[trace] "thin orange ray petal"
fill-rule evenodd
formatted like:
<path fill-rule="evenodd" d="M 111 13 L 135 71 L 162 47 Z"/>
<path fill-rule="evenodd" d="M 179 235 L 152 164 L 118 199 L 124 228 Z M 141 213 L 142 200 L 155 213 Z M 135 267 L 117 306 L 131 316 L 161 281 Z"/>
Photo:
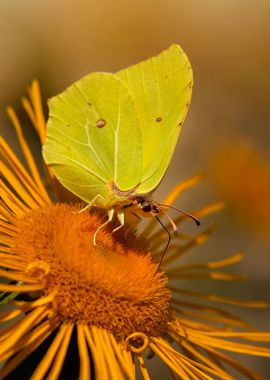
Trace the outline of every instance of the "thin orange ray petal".
<path fill-rule="evenodd" d="M 14 300 L 12 303 L 19 307 L 23 308 L 25 310 L 33 308 L 44 305 L 50 303 L 54 300 L 55 296 L 55 293 L 50 293 L 49 295 L 45 296 L 41 296 L 35 300 L 33 301 L 22 301 Z"/>
<path fill-rule="evenodd" d="M 17 235 L 17 231 L 15 229 L 13 230 L 6 225 L 8 224 L 4 224 L 0 223 L 0 235 L 5 236 L 7 236 L 13 238 Z"/>
<path fill-rule="evenodd" d="M 176 201 L 174 200 L 178 199 L 182 192 L 194 186 L 201 181 L 204 177 L 204 175 L 203 174 L 199 174 L 193 176 L 188 179 L 181 182 L 173 188 L 173 189 L 166 197 L 163 201 L 162 203 L 166 204 L 167 205 L 171 205 Z"/>
<path fill-rule="evenodd" d="M 169 368 L 175 372 L 182 380 L 189 380 L 189 377 L 180 365 L 180 363 L 176 363 L 171 357 L 166 355 L 160 348 L 158 344 L 158 342 L 150 342 L 149 346 Z"/>
<path fill-rule="evenodd" d="M 45 142 L 46 132 L 46 124 L 42 105 L 40 89 L 39 84 L 37 80 L 33 80 L 31 84 L 28 89 L 29 94 L 31 102 L 25 97 L 22 98 L 22 102 L 23 106 L 31 121 L 38 135 L 42 146 Z M 53 185 L 55 194 L 57 195 L 57 198 L 59 198 L 59 191 L 57 182 L 52 170 L 47 166 L 45 166 L 46 175 L 49 179 L 50 183 Z"/>
<path fill-rule="evenodd" d="M 187 375 L 190 380 L 215 380 L 206 376 L 198 377 L 196 373 L 196 370 L 193 366 L 191 370 L 190 369 L 188 365 L 185 364 L 187 364 L 183 359 L 181 362 L 181 366 Z"/>
<path fill-rule="evenodd" d="M 194 291 L 189 290 L 181 288 L 177 288 L 172 286 L 169 286 L 170 290 L 178 294 L 191 296 L 192 297 L 196 297 L 200 298 L 205 299 L 208 301 L 214 302 L 218 302 L 236 305 L 253 308 L 264 308 L 269 307 L 267 303 L 263 301 L 243 300 L 237 300 L 232 298 L 210 294 Z"/>
<path fill-rule="evenodd" d="M 183 245 L 179 245 L 175 247 L 175 250 L 173 250 L 169 247 L 164 258 L 162 263 L 162 267 L 166 267 L 166 266 L 180 257 L 182 257 L 185 253 L 189 252 L 192 248 L 203 244 L 211 235 L 215 229 L 216 225 L 214 224 L 211 226 L 206 230 L 194 237 L 187 243 Z M 160 255 L 163 251 L 158 251 L 160 252 L 156 253 Z"/>
<path fill-rule="evenodd" d="M 221 260 L 207 262 L 206 264 L 208 268 L 219 268 L 227 266 L 233 265 L 243 260 L 244 256 L 245 256 L 244 253 L 240 252 L 238 252 L 234 254 Z"/>
<path fill-rule="evenodd" d="M 26 349 L 30 345 L 36 341 L 39 337 L 47 333 L 51 334 L 54 330 L 56 327 L 58 323 L 57 319 L 55 318 L 56 319 L 45 320 L 47 321 L 43 322 L 27 333 L 20 339 L 18 343 L 10 348 L 10 350 L 5 352 L 5 354 L 0 357 L 0 361 L 2 362 L 6 360 L 16 354 L 20 354 L 19 351 Z"/>
<path fill-rule="evenodd" d="M 0 231 L 2 231 L 7 234 L 9 233 L 13 235 L 10 236 L 14 236 L 15 233 L 17 233 L 17 228 L 13 225 L 8 222 L 3 220 L 2 218 L 0 221 Z"/>
<path fill-rule="evenodd" d="M 217 372 L 215 370 L 189 358 L 178 352 L 165 341 L 164 339 L 160 338 L 153 338 L 155 344 L 159 345 L 159 349 L 163 351 L 163 353 L 167 352 L 168 356 L 170 355 L 174 360 L 176 363 L 183 362 L 184 365 L 189 367 L 193 372 L 197 374 L 201 377 L 207 379 L 213 379 L 207 375 L 206 372 L 208 372 L 221 379 L 227 380 L 227 378 L 226 373 L 224 377 L 222 370 Z"/>
<path fill-rule="evenodd" d="M 93 356 L 95 372 L 96 378 L 98 378 L 106 380 L 110 378 L 107 370 L 106 366 L 103 365 L 103 360 L 104 360 L 101 349 L 100 348 L 99 342 L 94 339 L 92 335 L 93 335 L 93 331 L 97 328 L 95 326 L 91 326 L 91 331 L 87 325 L 84 326 L 85 336 L 90 349 Z"/>
<path fill-rule="evenodd" d="M 42 197 L 39 190 L 37 186 L 33 180 L 27 172 L 11 149 L 2 137 L 0 137 L 0 153 L 5 159 L 9 164 L 12 169 L 16 175 L 15 177 L 10 170 L 4 164 L 2 160 L 1 163 L 0 169 L 2 173 L 9 183 L 14 189 L 21 197 L 26 202 L 25 196 L 36 203 L 40 206 L 44 206 L 44 204 L 48 204 L 47 200 Z"/>
<path fill-rule="evenodd" d="M 4 235 L 0 233 L 0 243 L 5 245 L 10 246 L 13 244 L 14 240 L 12 237 L 5 235 Z"/>
<path fill-rule="evenodd" d="M 210 269 L 215 268 L 220 268 L 238 263 L 239 262 L 244 258 L 244 254 L 240 252 L 232 255 L 224 259 L 215 261 L 211 261 L 203 263 L 198 263 L 186 265 L 180 265 L 182 266 L 178 268 L 178 271 L 187 271 L 197 269 L 201 269 L 208 268 Z"/>
<path fill-rule="evenodd" d="M 36 283 L 37 281 L 37 280 L 30 277 L 20 272 L 9 271 L 0 269 L 0 276 L 2 276 L 2 277 L 17 281 L 20 281 L 30 283 Z"/>
<path fill-rule="evenodd" d="M 31 292 L 35 292 L 40 291 L 44 289 L 44 286 L 40 284 L 28 285 L 13 285 L 0 283 L 0 291 L 5 292 L 26 292 L 24 293 Z"/>
<path fill-rule="evenodd" d="M 13 357 L 12 358 L 4 367 L 0 372 L 0 380 L 4 380 L 8 374 L 13 371 L 16 367 L 18 367 L 21 362 L 34 351 L 51 333 L 47 332 L 48 333 L 45 333 L 38 339 L 26 348 Z"/>
<path fill-rule="evenodd" d="M 124 375 L 122 368 L 119 363 L 118 361 L 112 345 L 111 344 L 108 334 L 106 330 L 98 329 L 100 330 L 96 330 L 97 334 L 99 335 L 99 339 L 101 343 L 101 346 L 103 351 L 103 355 L 107 364 L 108 372 L 108 373 L 112 374 L 114 378 L 116 378 L 120 380 L 126 378 Z"/>
<path fill-rule="evenodd" d="M 7 108 L 7 113 L 11 121 L 15 128 L 19 142 L 23 152 L 25 158 L 35 183 L 43 197 L 45 202 L 49 204 L 50 203 L 50 199 L 44 186 L 34 159 L 27 143 L 23 135 L 22 129 L 19 121 L 16 114 L 11 106 Z"/>
<path fill-rule="evenodd" d="M 181 272 L 179 274 L 178 269 L 174 269 L 170 270 L 166 270 L 166 275 L 167 275 L 169 279 L 176 279 L 180 280 L 193 279 L 209 279 L 223 281 L 239 281 L 246 280 L 248 276 L 238 274 L 234 274 L 212 271 L 214 272 L 193 272 L 189 273 Z"/>
<path fill-rule="evenodd" d="M 31 377 L 31 380 L 39 380 L 45 378 L 45 376 L 47 372 L 52 364 L 55 358 L 61 344 L 64 338 L 64 336 L 67 331 L 67 325 L 62 325 L 58 331 L 53 341 L 37 367 Z"/>
<path fill-rule="evenodd" d="M 191 211 L 190 214 L 199 219 L 212 213 L 218 212 L 224 208 L 224 204 L 222 203 L 214 203 L 194 211 Z M 154 244 L 157 244 L 157 241 L 164 241 L 164 237 L 167 235 L 164 233 L 161 235 L 160 229 L 150 236 L 150 240 L 154 242 Z M 174 219 L 174 223 L 179 227 L 180 224 L 189 219 L 187 216 L 181 214 L 181 215 Z M 169 222 L 165 222 L 164 224 L 166 228 L 170 231 L 171 227 L 171 225 Z M 145 236 L 147 236 L 146 233 Z"/>
<path fill-rule="evenodd" d="M 31 84 L 28 89 L 29 94 L 31 102 L 32 102 L 36 123 L 36 128 L 38 132 L 42 145 L 43 145 L 45 141 L 46 131 L 46 124 L 42 105 L 40 88 L 39 84 L 37 80 L 33 80 Z"/>
<path fill-rule="evenodd" d="M 95 341 L 95 346 L 98 360 L 100 361 L 102 369 L 102 371 L 100 367 L 99 370 L 100 372 L 97 372 L 97 377 L 99 377 L 101 375 L 102 372 L 102 377 L 100 378 L 109 379 L 110 377 L 110 375 L 107 361 L 105 360 L 104 353 L 102 345 L 102 339 L 99 334 L 99 328 L 95 326 L 92 326 L 91 329 L 91 333 L 93 337 L 94 343 Z M 98 373 L 99 373 L 100 373 L 99 376 Z"/>
<path fill-rule="evenodd" d="M 52 321 L 52 323 L 51 327 L 48 323 L 49 328 L 48 328 L 40 334 L 38 335 L 33 335 L 35 339 L 30 343 L 23 349 L 11 358 L 1 370 L 0 373 L 0 380 L 4 380 L 9 373 L 14 369 L 28 356 L 50 335 L 55 327 Z M 30 342 L 31 340 L 31 336 L 29 333 L 29 337 L 27 336 Z"/>
<path fill-rule="evenodd" d="M 77 326 L 77 341 L 79 353 L 80 361 L 80 379 L 83 380 L 89 380 L 91 375 L 90 370 L 90 365 L 89 352 L 88 354 L 86 339 L 83 325 L 79 324 Z"/>
<path fill-rule="evenodd" d="M 138 360 L 139 367 L 143 378 L 145 380 L 150 380 L 150 377 L 144 362 L 143 356 L 141 354 L 137 354 L 136 356 Z"/>
<path fill-rule="evenodd" d="M 28 184 L 20 175 L 16 170 L 16 176 L 10 171 L 6 165 L 1 161 L 0 164 L 0 170 L 1 174 L 5 177 L 8 182 L 13 188 L 15 192 L 19 195 L 30 208 L 35 208 L 39 206 L 44 206 L 44 201 L 41 201 L 39 196 L 36 193 L 36 188 L 32 189 L 34 188 Z M 39 198 L 38 200 L 36 199 Z"/>
<path fill-rule="evenodd" d="M 23 271 L 25 267 L 25 265 L 23 265 L 17 261 L 16 261 L 13 259 L 1 259 L 1 254 L 0 256 L 1 262 L 1 266 L 6 268 L 11 269 Z"/>
<path fill-rule="evenodd" d="M 182 346 L 192 354 L 195 358 L 204 363 L 209 367 L 213 368 L 215 371 L 223 374 L 224 378 L 226 378 L 229 380 L 233 380 L 233 376 L 232 378 L 228 373 L 226 373 L 218 366 L 212 361 L 202 354 L 191 345 L 191 344 L 184 340 L 181 340 L 180 346 Z"/>
<path fill-rule="evenodd" d="M 1 243 L 1 237 L 7 237 L 13 239 L 17 236 L 17 231 L 12 229 L 8 228 L 8 222 L 4 222 L 3 225 L 0 221 L 0 245 Z"/>
<path fill-rule="evenodd" d="M 23 263 L 23 262 L 20 256 L 17 255 L 12 253 L 9 249 L 2 249 L 5 247 L 1 246 L 3 247 L 0 247 L 0 259 L 6 260 L 5 259 L 13 261 L 19 263 Z M 25 269 L 25 264 L 24 267 Z"/>
<path fill-rule="evenodd" d="M 240 364 L 240 363 L 227 355 L 212 348 L 205 345 L 200 345 L 199 347 L 203 348 L 205 351 L 213 356 L 226 363 L 239 372 L 243 374 L 247 377 L 252 380 L 264 380 L 261 376 Z"/>
<path fill-rule="evenodd" d="M 174 331 L 182 331 L 181 314 L 185 315 L 186 311 L 188 316 L 190 312 L 192 317 L 193 315 L 188 308 L 200 310 L 207 313 L 204 319 L 199 313 L 197 318 L 195 313 L 193 317 L 199 320 L 206 319 L 215 321 L 216 317 L 218 322 L 220 317 L 226 319 L 224 323 L 230 326 L 232 325 L 241 326 L 247 329 L 251 330 L 250 326 L 239 318 L 232 314 L 221 309 L 193 303 L 179 301 L 178 303 L 181 307 L 174 307 L 175 301 L 176 300 L 172 300 L 171 309 L 176 311 L 180 316 L 175 319 L 174 321 L 169 323 L 168 326 L 169 331 L 173 332 Z M 209 313 L 210 313 L 210 317 L 208 318 Z M 211 314 L 214 316 L 211 318 Z M 180 325 L 180 330 L 178 329 Z"/>
<path fill-rule="evenodd" d="M 13 325 L 13 330 L 12 334 L 9 333 L 7 339 L 2 339 L 1 344 L 0 351 L 0 355 L 2 355 L 12 347 L 14 347 L 21 337 L 25 334 L 31 329 L 48 314 L 48 311 L 45 305 L 40 307 L 35 309 L 28 314 L 22 319 Z"/>
<path fill-rule="evenodd" d="M 27 98 L 23 96 L 21 99 L 23 107 L 27 114 L 31 122 L 31 123 L 34 127 L 37 133 L 39 134 L 39 132 L 37 128 L 36 121 L 35 113 L 34 112 L 30 102 Z"/>
<path fill-rule="evenodd" d="M 209 380 L 214 380 L 218 378 L 224 380 L 228 380 L 228 377 L 226 373 L 224 376 L 224 372 L 219 370 L 220 371 L 217 371 L 213 369 L 199 363 L 188 358 L 183 359 L 183 364 L 184 362 L 186 373 L 189 368 L 189 374 L 190 378 L 192 373 L 198 375 L 198 379 Z M 215 377 L 213 378 L 206 374 L 206 372 L 208 372 L 212 373 Z"/>
<path fill-rule="evenodd" d="M 150 240 L 149 242 L 152 250 L 161 250 L 160 245 L 164 244 L 164 241 L 166 241 L 168 237 L 167 232 L 163 229 L 158 229 L 155 233 L 150 236 Z M 192 236 L 184 235 L 180 233 L 181 234 L 177 234 L 177 236 L 174 236 L 174 242 L 175 240 L 176 239 L 181 239 L 189 241 L 193 240 L 195 238 Z M 166 228 L 169 230 L 167 231 L 171 231 L 171 225 L 167 225 Z M 144 231 L 143 234 L 143 235 L 147 236 Z M 169 248 L 173 247 L 172 246 L 172 244 L 171 244 Z"/>
<path fill-rule="evenodd" d="M 214 380 L 214 379 L 205 374 L 204 374 L 199 370 L 196 367 L 192 366 L 189 368 L 190 367 L 188 361 L 182 360 L 181 364 L 183 369 L 189 377 L 190 380 Z"/>
<path fill-rule="evenodd" d="M 6 220 L 7 221 L 13 225 L 15 225 L 17 220 L 17 218 L 14 214 L 12 215 L 10 211 L 2 200 L 0 200 L 0 214 L 1 218 L 5 218 Z"/>
<path fill-rule="evenodd" d="M 70 342 L 74 325 L 72 324 L 68 324 L 64 326 L 66 326 L 66 330 L 64 336 L 64 338 L 62 342 L 51 369 L 48 375 L 47 376 L 47 380 L 57 380 L 60 374 L 61 370 L 63 366 L 66 355 Z"/>
<path fill-rule="evenodd" d="M 225 207 L 224 203 L 220 202 L 216 202 L 216 203 L 211 204 L 201 208 L 197 210 L 191 211 L 190 213 L 197 218 L 200 219 L 208 215 L 221 211 Z M 184 215 L 181 215 L 175 219 L 174 222 L 178 225 L 184 221 L 188 219 L 188 217 Z"/>
<path fill-rule="evenodd" d="M 11 249 L 10 247 L 5 247 L 0 245 L 0 255 L 3 254 L 7 254 L 11 256 L 12 257 L 18 258 L 17 257 L 19 256 L 12 254 Z"/>
<path fill-rule="evenodd" d="M 192 320 L 181 317 L 181 323 L 182 329 L 178 329 L 179 333 L 185 336 L 188 332 L 190 329 L 196 331 L 200 331 L 201 333 L 206 332 L 204 333 L 219 332 L 223 332 L 224 330 L 224 328 L 220 328 L 212 324 L 210 324 L 206 322 L 192 321 Z"/>
<path fill-rule="evenodd" d="M 177 380 L 180 378 L 178 378 L 177 374 L 174 373 L 171 369 L 172 368 L 167 367 L 170 373 L 173 380 Z"/>
<path fill-rule="evenodd" d="M 22 309 L 16 309 L 4 313 L 0 313 L 0 322 L 3 323 L 18 317 L 19 316 L 24 313 L 24 310 Z"/>
<path fill-rule="evenodd" d="M 15 195 L 5 183 L 1 180 L 0 183 L 1 194 L 3 190 L 9 197 L 9 199 L 25 213 L 29 211 L 29 207 L 28 207 Z"/>
<path fill-rule="evenodd" d="M 240 319 L 232 318 L 215 316 L 211 316 L 207 314 L 198 313 L 194 313 L 188 310 L 184 310 L 179 308 L 177 308 L 177 312 L 181 315 L 193 318 L 200 320 L 205 320 L 221 324 L 228 325 L 239 326 L 247 328 L 249 328 L 248 324 Z"/>
<path fill-rule="evenodd" d="M 213 338 L 209 336 L 205 336 L 202 334 L 197 334 L 192 331 L 189 331 L 189 335 L 188 339 L 193 342 L 199 345 L 200 343 L 205 344 L 208 346 L 217 348 L 228 351 L 251 355 L 267 357 L 270 357 L 270 349 L 268 348 L 256 346 L 240 343 L 233 341 L 228 341 L 223 339 L 219 339 Z"/>
<path fill-rule="evenodd" d="M 208 332 L 204 333 L 202 330 L 200 334 L 215 337 L 215 336 L 219 337 L 232 338 L 239 338 L 249 340 L 253 340 L 259 342 L 270 342 L 270 332 L 238 332 L 230 331 L 218 332 L 212 331 L 214 332 Z"/>
<path fill-rule="evenodd" d="M 124 371 L 130 380 L 135 380 L 135 366 L 133 361 L 132 360 L 131 353 L 126 350 L 119 345 L 112 334 L 109 334 L 110 344 L 111 344 L 116 355 Z"/>

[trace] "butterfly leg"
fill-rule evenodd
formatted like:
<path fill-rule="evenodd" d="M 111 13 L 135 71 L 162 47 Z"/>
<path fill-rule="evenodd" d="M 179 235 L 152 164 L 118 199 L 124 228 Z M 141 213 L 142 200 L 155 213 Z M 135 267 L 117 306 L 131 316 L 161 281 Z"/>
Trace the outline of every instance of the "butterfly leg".
<path fill-rule="evenodd" d="M 164 212 L 164 214 L 169 221 L 173 229 L 175 235 L 177 235 L 177 232 L 178 230 L 176 225 L 172 219 L 168 214 L 167 212 Z"/>
<path fill-rule="evenodd" d="M 125 224 L 124 211 L 122 208 L 117 214 L 117 217 L 120 223 L 120 225 L 118 227 L 114 228 L 112 232 L 114 233 L 115 232 L 122 228 L 124 225 Z"/>
<path fill-rule="evenodd" d="M 77 213 L 81 213 L 88 210 L 89 209 L 93 206 L 97 199 L 101 198 L 105 198 L 100 194 L 97 194 L 92 200 L 92 201 L 88 203 L 85 207 L 78 211 Z"/>
<path fill-rule="evenodd" d="M 115 209 L 114 211 L 114 209 L 110 209 L 109 211 L 108 209 L 108 220 L 104 223 L 98 227 L 99 228 L 95 231 L 94 235 L 93 240 L 94 247 L 96 244 L 96 239 L 97 235 L 101 229 L 103 229 L 106 225 L 112 221 L 114 214 Z"/>

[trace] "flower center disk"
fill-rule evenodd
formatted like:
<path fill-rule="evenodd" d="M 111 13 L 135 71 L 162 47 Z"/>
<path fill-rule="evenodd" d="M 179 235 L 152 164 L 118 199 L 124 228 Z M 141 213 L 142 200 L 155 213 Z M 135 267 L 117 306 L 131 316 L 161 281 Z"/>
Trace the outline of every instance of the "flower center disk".
<path fill-rule="evenodd" d="M 138 331 L 153 336 L 160 336 L 166 328 L 169 317 L 169 309 L 170 293 L 166 286 L 168 280 L 163 273 L 156 273 L 157 265 L 152 260 L 151 254 L 141 248 L 143 244 L 133 233 L 124 228 L 117 234 L 117 238 L 111 234 L 110 229 L 102 229 L 98 235 L 97 246 L 93 246 L 93 235 L 103 221 L 99 216 L 87 212 L 77 213 L 79 207 L 62 204 L 57 204 L 31 211 L 18 222 L 18 232 L 14 242 L 13 249 L 14 253 L 20 256 L 25 263 L 28 275 L 32 278 L 36 278 L 44 287 L 44 294 L 55 294 L 53 305 L 54 312 L 64 321 L 69 321 L 95 325 L 110 331 L 119 339 L 123 339 L 130 334 Z"/>

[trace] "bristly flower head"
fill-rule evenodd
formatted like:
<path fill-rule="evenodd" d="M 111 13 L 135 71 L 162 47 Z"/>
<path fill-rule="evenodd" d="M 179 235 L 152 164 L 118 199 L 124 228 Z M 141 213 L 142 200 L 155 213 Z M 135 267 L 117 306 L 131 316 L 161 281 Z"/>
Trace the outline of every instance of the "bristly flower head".
<path fill-rule="evenodd" d="M 230 367 L 251 379 L 260 379 L 258 375 L 244 367 L 224 351 L 263 356 L 270 356 L 270 349 L 252 343 L 270 341 L 270 333 L 250 332 L 250 327 L 240 319 L 225 310 L 210 305 L 208 301 L 227 303 L 251 307 L 266 307 L 264 302 L 240 301 L 178 287 L 179 280 L 208 279 L 224 281 L 241 280 L 243 276 L 231 274 L 218 270 L 241 260 L 242 254 L 238 253 L 228 258 L 211 262 L 180 265 L 178 260 L 192 248 L 202 244 L 212 232 L 212 227 L 194 236 L 180 234 L 170 246 L 162 265 L 162 270 L 157 272 L 159 258 L 163 252 L 166 236 L 163 232 L 155 232 L 153 221 L 148 224 L 140 237 L 129 225 L 111 235 L 111 228 L 103 229 L 98 236 L 97 246 L 93 246 L 93 234 L 102 222 L 102 216 L 97 212 L 77 212 L 81 206 L 77 203 L 64 203 L 64 191 L 57 182 L 49 168 L 45 168 L 50 185 L 58 199 L 57 203 L 53 203 L 36 166 L 32 153 L 25 139 L 19 122 L 13 109 L 9 108 L 7 112 L 15 127 L 29 170 L 25 169 L 4 139 L 0 137 L 1 171 L 0 230 L 0 275 L 3 279 L 0 284 L 0 303 L 10 303 L 13 307 L 0 315 L 0 321 L 3 327 L 0 334 L 0 360 L 5 363 L 0 373 L 0 379 L 8 378 L 17 368 L 25 370 L 24 361 L 38 352 L 41 357 L 29 375 L 24 372 L 24 377 L 36 380 L 66 378 L 71 377 L 69 362 L 78 370 L 80 379 L 136 379 L 135 362 L 145 380 L 151 378 L 146 363 L 154 355 L 160 358 L 170 370 L 173 378 L 190 379 L 234 379 L 230 372 Z M 45 136 L 45 125 L 38 84 L 34 81 L 29 89 L 30 101 L 24 98 L 23 104 L 43 144 Z M 200 176 L 195 176 L 180 184 L 169 194 L 164 203 L 171 205 L 183 191 L 200 181 Z M 214 204 L 193 212 L 195 216 L 202 217 L 221 208 L 221 204 Z M 189 300 L 186 296 L 206 300 L 206 304 Z M 185 220 L 185 216 L 180 216 L 175 221 L 177 226 Z M 74 373 L 72 378 L 77 378 L 78 374 Z"/>

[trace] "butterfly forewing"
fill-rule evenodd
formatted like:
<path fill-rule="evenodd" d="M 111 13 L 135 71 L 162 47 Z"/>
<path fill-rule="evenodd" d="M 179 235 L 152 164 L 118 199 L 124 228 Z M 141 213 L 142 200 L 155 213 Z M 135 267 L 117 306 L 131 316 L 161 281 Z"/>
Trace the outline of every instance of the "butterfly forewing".
<path fill-rule="evenodd" d="M 153 191 L 157 186 L 163 177 L 170 162 L 191 99 L 192 85 L 193 78 L 190 64 L 186 55 L 178 45 L 173 45 L 168 49 L 157 56 L 121 71 L 116 74 L 127 86 L 133 99 L 139 120 L 139 124 L 142 135 L 143 174 L 140 187 L 136 191 L 141 194 Z"/>

